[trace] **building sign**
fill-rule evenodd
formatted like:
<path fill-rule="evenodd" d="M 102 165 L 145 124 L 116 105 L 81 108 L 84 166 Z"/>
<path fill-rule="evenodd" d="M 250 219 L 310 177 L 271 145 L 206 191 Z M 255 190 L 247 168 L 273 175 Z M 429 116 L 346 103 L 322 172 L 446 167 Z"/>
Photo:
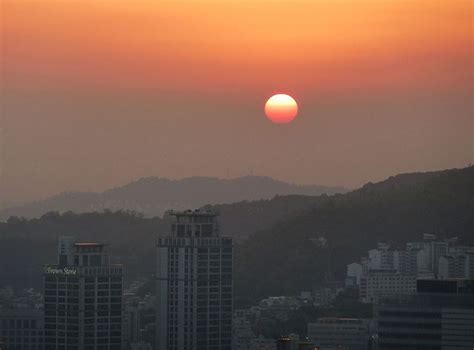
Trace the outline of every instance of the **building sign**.
<path fill-rule="evenodd" d="M 64 268 L 60 268 L 47 266 L 44 270 L 46 274 L 59 275 L 77 275 L 77 269 L 65 267 Z"/>

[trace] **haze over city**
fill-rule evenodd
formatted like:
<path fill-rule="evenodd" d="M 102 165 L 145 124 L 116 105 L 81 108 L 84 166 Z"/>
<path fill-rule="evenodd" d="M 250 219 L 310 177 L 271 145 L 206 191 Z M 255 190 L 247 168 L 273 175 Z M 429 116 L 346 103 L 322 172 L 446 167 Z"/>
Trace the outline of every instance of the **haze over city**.
<path fill-rule="evenodd" d="M 40 199 L 65 191 L 101 191 L 146 176 L 177 178 L 202 175 L 230 178 L 251 174 L 268 176 L 295 183 L 355 187 L 401 172 L 422 171 L 465 166 L 474 161 L 472 65 L 472 5 L 469 0 L 449 1 L 340 1 L 166 1 L 157 3 L 150 1 L 17 1 L 2 1 L 2 98 L 0 199 L 4 204 Z M 299 115 L 290 125 L 273 125 L 265 118 L 263 107 L 267 98 L 278 92 L 289 93 L 298 101 Z"/>

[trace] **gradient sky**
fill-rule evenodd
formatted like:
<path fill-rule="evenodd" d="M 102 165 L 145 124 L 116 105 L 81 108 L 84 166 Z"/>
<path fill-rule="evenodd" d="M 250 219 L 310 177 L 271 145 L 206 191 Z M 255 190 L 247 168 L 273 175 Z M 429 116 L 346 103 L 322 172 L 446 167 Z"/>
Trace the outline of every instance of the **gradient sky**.
<path fill-rule="evenodd" d="M 458 167 L 474 163 L 473 50 L 473 12 L 471 0 L 181 0 L 167 1 L 145 0 L 3 0 L 1 7 L 2 55 L 2 92 L 0 201 L 4 203 L 42 198 L 62 191 L 79 190 L 103 190 L 143 176 L 183 177 L 197 175 L 235 177 L 249 174 L 264 175 L 293 182 L 356 187 L 368 181 L 377 181 L 396 173 Z M 273 125 L 265 118 L 263 107 L 267 97 L 280 92 L 291 94 L 299 103 L 300 115 L 290 125 Z"/>

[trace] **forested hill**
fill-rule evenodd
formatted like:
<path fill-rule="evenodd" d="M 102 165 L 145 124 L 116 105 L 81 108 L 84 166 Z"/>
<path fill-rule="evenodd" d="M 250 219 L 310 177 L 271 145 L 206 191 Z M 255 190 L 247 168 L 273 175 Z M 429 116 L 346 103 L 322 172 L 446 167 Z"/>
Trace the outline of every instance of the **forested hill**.
<path fill-rule="evenodd" d="M 380 183 L 368 184 L 357 190 L 343 195 L 323 196 L 316 201 L 307 212 L 281 222 L 269 229 L 256 233 L 238 249 L 236 260 L 236 295 L 246 297 L 254 300 L 267 295 L 289 294 L 299 290 L 309 289 L 312 285 L 320 283 L 326 274 L 330 273 L 330 278 L 343 278 L 347 264 L 356 261 L 378 242 L 391 242 L 395 245 L 403 246 L 406 241 L 420 240 L 423 233 L 437 233 L 440 237 L 449 236 L 458 236 L 461 243 L 474 244 L 474 166 L 466 168 L 427 173 L 407 174 L 392 177 Z M 325 237 L 328 241 L 325 247 L 317 246 L 317 237 Z"/>
<path fill-rule="evenodd" d="M 270 199 L 277 195 L 297 195 L 316 196 L 324 193 L 329 194 L 348 192 L 343 187 L 330 187 L 315 185 L 296 185 L 262 176 L 246 176 L 232 179 L 222 179 L 210 177 L 191 177 L 177 180 L 155 177 L 143 178 L 120 187 L 113 188 L 100 193 L 90 192 L 67 192 L 39 201 L 0 210 L 0 220 L 6 220 L 9 216 L 34 217 L 39 217 L 50 211 L 64 212 L 72 211 L 77 213 L 108 210 L 129 210 L 142 213 L 147 217 L 162 216 L 166 210 L 173 209 L 178 210 L 191 209 L 210 204 L 214 205 L 218 204 L 265 199 Z"/>

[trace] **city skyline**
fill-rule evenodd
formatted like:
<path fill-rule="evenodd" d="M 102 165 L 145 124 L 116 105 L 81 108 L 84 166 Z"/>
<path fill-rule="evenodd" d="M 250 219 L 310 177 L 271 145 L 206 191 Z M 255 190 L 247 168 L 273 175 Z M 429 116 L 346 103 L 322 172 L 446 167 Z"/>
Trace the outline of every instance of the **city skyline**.
<path fill-rule="evenodd" d="M 220 236 L 220 228 L 215 222 L 216 214 L 206 210 L 190 210 L 172 213 L 177 217 L 170 234 L 157 235 L 157 273 L 152 282 L 156 284 L 156 301 L 148 294 L 137 293 L 144 283 L 137 281 L 127 281 L 128 288 L 124 289 L 122 281 L 122 265 L 110 264 L 104 243 L 77 241 L 74 237 L 60 236 L 57 243 L 57 264 L 44 266 L 44 299 L 32 289 L 28 289 L 26 299 L 5 298 L 6 289 L 0 289 L 0 346 L 16 349 L 105 349 L 198 349 L 275 350 L 283 349 L 328 350 L 338 347 L 345 347 L 349 350 L 380 350 L 403 346 L 410 348 L 414 343 L 438 350 L 448 349 L 453 346 L 468 350 L 474 339 L 469 326 L 474 319 L 474 260 L 465 265 L 464 277 L 458 269 L 448 269 L 453 275 L 437 276 L 436 263 L 448 255 L 463 255 L 470 259 L 474 258 L 474 246 L 459 246 L 456 237 L 441 239 L 432 234 L 422 234 L 423 241 L 406 242 L 406 249 L 414 251 L 421 259 L 402 261 L 401 250 L 392 250 L 388 244 L 379 242 L 375 248 L 368 251 L 368 260 L 362 260 L 363 268 L 358 273 L 371 275 L 386 274 L 373 288 L 378 289 L 379 301 L 365 300 L 361 293 L 361 302 L 373 309 L 373 317 L 314 317 L 307 324 L 307 337 L 293 333 L 270 336 L 255 335 L 251 323 L 253 318 L 264 322 L 271 319 L 285 321 L 296 310 L 332 305 L 342 295 L 363 289 L 349 263 L 346 281 L 329 281 L 311 291 L 302 291 L 296 296 L 270 296 L 250 308 L 234 310 L 232 324 L 232 287 L 231 270 L 225 272 L 232 260 L 232 244 L 230 239 Z M 392 285 L 397 276 L 413 277 L 414 286 Z M 148 327 L 156 327 L 156 342 L 145 332 Z M 157 324 L 143 317 L 154 308 Z"/>

